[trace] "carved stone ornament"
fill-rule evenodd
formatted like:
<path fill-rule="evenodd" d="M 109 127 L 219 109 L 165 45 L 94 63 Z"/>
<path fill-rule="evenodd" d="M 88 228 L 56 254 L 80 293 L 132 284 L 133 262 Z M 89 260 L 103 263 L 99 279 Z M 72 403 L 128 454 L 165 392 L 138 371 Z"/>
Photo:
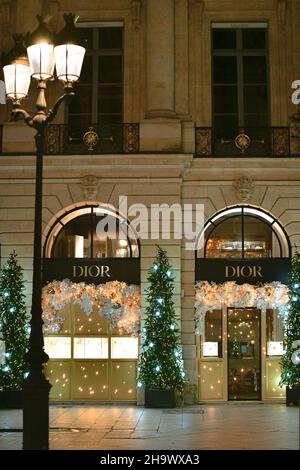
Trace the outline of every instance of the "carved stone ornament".
<path fill-rule="evenodd" d="M 142 0 L 131 0 L 131 7 L 132 19 L 132 23 L 135 29 L 139 29 L 141 25 L 141 14 L 142 4 Z"/>
<path fill-rule="evenodd" d="M 278 19 L 279 25 L 283 28 L 284 28 L 286 24 L 287 6 L 287 1 L 285 0 L 278 0 L 277 7 Z"/>
<path fill-rule="evenodd" d="M 99 185 L 100 181 L 99 178 L 93 175 L 88 175 L 80 179 L 80 183 L 84 200 L 89 201 L 94 201 L 98 199 L 98 193 Z"/>
<path fill-rule="evenodd" d="M 202 28 L 203 16 L 205 8 L 205 4 L 203 0 L 196 0 L 195 4 L 196 10 L 196 20 L 197 30 L 200 34 L 202 30 Z"/>
<path fill-rule="evenodd" d="M 244 176 L 233 182 L 233 188 L 235 192 L 236 196 L 238 200 L 244 203 L 250 202 L 253 197 L 254 191 L 254 185 L 252 181 L 252 180 L 245 176 Z"/>

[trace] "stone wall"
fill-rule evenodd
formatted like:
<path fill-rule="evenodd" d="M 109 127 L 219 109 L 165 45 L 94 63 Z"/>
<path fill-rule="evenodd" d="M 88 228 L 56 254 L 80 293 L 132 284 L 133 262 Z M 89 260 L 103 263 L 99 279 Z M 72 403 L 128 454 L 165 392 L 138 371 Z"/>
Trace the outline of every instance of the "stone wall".
<path fill-rule="evenodd" d="M 99 184 L 93 200 L 118 206 L 120 194 L 128 196 L 128 205 L 142 203 L 149 208 L 152 203 L 166 203 L 170 205 L 174 203 L 204 204 L 206 219 L 225 207 L 242 202 L 235 189 L 235 181 L 244 176 L 250 178 L 252 183 L 247 202 L 270 212 L 283 224 L 293 245 L 300 247 L 300 203 L 299 178 L 300 161 L 296 159 L 264 159 L 262 164 L 261 159 L 226 159 L 226 166 L 224 159 L 195 159 L 190 155 L 147 155 L 130 156 L 91 156 L 45 157 L 44 183 L 43 222 L 44 236 L 57 216 L 66 210 L 86 202 L 81 181 L 84 176 L 91 174 L 99 178 Z M 6 260 L 10 252 L 15 248 L 25 271 L 28 308 L 30 304 L 32 270 L 34 203 L 34 157 L 8 157 L 2 156 L 0 168 L 0 236 L 2 263 Z M 147 271 L 153 260 L 157 243 L 166 248 L 176 276 L 175 297 L 176 310 L 181 320 L 182 339 L 185 362 L 192 382 L 197 383 L 196 347 L 194 329 L 194 252 L 185 250 L 184 242 L 177 240 L 160 240 L 141 240 L 141 270 L 143 301 L 143 313 L 145 308 L 145 290 L 147 286 Z"/>

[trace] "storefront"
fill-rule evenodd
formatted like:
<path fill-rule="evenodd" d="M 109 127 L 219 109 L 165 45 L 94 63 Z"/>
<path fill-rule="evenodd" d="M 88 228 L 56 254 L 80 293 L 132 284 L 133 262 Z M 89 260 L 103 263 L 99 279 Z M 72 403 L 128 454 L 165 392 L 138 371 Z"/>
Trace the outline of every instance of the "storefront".
<path fill-rule="evenodd" d="M 283 352 L 283 321 L 286 310 L 287 296 L 287 275 L 290 268 L 290 257 L 291 251 L 288 238 L 282 226 L 270 214 L 251 206 L 235 206 L 214 215 L 207 223 L 198 244 L 195 273 L 196 281 L 196 318 L 198 373 L 199 380 L 198 397 L 200 401 L 255 400 L 284 400 L 285 393 L 284 388 L 279 388 L 280 372 L 280 358 Z"/>
<path fill-rule="evenodd" d="M 136 365 L 139 347 L 140 309 L 140 254 L 139 241 L 130 226 L 109 206 L 103 207 L 88 205 L 64 213 L 49 229 L 45 245 L 43 271 L 44 286 L 43 293 L 43 310 L 45 333 L 45 349 L 50 358 L 46 367 L 46 373 L 52 386 L 49 400 L 56 401 L 117 401 L 136 402 Z"/>

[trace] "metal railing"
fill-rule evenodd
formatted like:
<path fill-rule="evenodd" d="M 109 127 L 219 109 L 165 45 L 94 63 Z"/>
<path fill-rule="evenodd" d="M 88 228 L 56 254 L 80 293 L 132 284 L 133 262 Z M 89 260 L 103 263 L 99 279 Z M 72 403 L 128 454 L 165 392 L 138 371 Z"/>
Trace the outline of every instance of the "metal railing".
<path fill-rule="evenodd" d="M 237 128 L 223 133 L 220 129 L 216 130 L 211 127 L 195 127 L 195 157 L 207 157 L 214 156 L 223 157 L 236 156 L 265 157 L 269 156 L 282 157 L 287 157 L 291 155 L 290 144 L 290 127 Z"/>
<path fill-rule="evenodd" d="M 48 127 L 46 135 L 46 146 L 45 153 L 50 155 L 71 154 L 102 154 L 125 153 L 139 153 L 139 124 L 135 123 L 125 123 L 123 124 L 111 124 L 107 125 L 101 124 L 96 124 L 86 129 L 65 125 L 57 125 L 53 124 Z"/>

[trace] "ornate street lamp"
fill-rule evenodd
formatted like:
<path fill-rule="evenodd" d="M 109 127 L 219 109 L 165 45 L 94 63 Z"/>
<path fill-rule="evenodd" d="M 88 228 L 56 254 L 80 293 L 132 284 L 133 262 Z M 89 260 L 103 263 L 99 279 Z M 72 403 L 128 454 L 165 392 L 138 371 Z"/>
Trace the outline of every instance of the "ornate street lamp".
<path fill-rule="evenodd" d="M 85 51 L 83 47 L 74 44 L 75 23 L 77 19 L 73 14 L 64 14 L 66 24 L 63 30 L 58 34 L 54 45 L 51 33 L 40 16 L 36 16 L 40 24 L 33 33 L 27 36 L 27 45 L 28 63 L 22 58 L 15 58 L 11 64 L 3 67 L 7 99 L 12 101 L 12 116 L 15 120 L 22 118 L 27 125 L 36 129 L 36 179 L 35 202 L 34 241 L 33 282 L 31 328 L 27 358 L 29 366 L 29 375 L 24 379 L 23 395 L 24 399 L 23 420 L 23 448 L 47 450 L 49 446 L 49 393 L 51 385 L 44 375 L 44 365 L 49 359 L 44 350 L 42 310 L 42 218 L 42 194 L 43 160 L 45 141 L 45 131 L 48 124 L 54 120 L 60 106 L 64 101 L 68 102 L 74 96 L 73 85 L 79 78 L 84 57 Z M 53 79 L 55 65 L 57 78 L 64 83 L 64 94 L 57 100 L 52 109 L 48 109 L 45 98 L 46 82 Z M 21 100 L 27 96 L 31 77 L 37 81 L 38 95 L 36 103 L 37 113 L 33 115 L 21 108 Z"/>

